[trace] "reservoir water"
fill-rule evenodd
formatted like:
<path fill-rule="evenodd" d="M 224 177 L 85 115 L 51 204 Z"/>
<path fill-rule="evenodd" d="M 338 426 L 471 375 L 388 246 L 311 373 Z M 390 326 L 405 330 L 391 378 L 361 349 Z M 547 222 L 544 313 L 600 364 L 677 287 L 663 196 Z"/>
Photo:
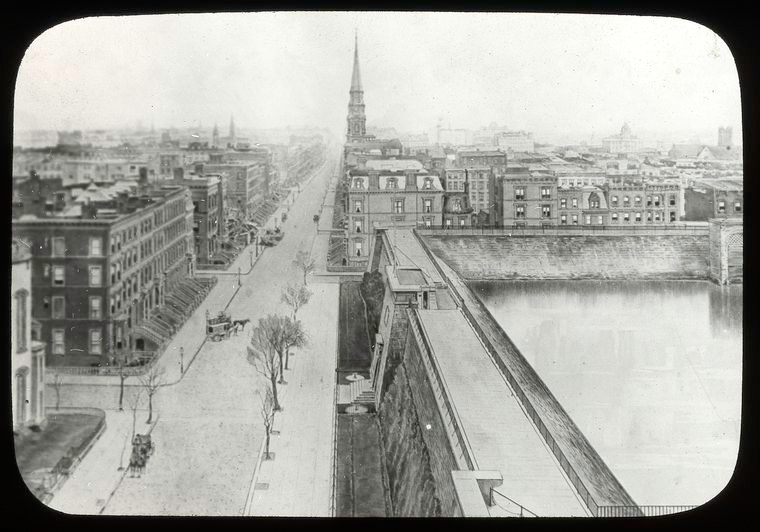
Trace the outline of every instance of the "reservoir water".
<path fill-rule="evenodd" d="M 738 452 L 740 429 L 742 371 L 742 286 L 720 287 L 707 282 L 653 281 L 488 281 L 469 284 L 527 359 L 637 503 L 641 505 L 700 505 L 710 500 L 724 488 L 732 476 Z"/>

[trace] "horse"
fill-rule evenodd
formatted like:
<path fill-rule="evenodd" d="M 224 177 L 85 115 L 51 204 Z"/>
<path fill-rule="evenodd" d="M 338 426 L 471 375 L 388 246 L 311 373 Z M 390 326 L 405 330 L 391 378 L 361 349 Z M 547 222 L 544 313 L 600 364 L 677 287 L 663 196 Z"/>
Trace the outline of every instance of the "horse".
<path fill-rule="evenodd" d="M 250 322 L 250 319 L 242 319 L 240 320 L 233 320 L 233 329 L 235 333 L 236 335 L 239 327 L 244 331 L 245 330 L 245 326 Z"/>

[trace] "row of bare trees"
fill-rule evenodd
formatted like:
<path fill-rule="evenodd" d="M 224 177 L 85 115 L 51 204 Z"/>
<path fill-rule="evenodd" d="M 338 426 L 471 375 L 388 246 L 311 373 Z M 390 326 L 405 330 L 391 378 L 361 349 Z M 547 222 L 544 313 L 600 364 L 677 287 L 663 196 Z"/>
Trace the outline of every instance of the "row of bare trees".
<path fill-rule="evenodd" d="M 278 386 L 286 384 L 284 372 L 288 367 L 291 350 L 306 347 L 308 338 L 302 323 L 297 317 L 299 310 L 308 303 L 312 294 L 305 286 L 288 285 L 281 294 L 281 301 L 290 307 L 292 312 L 290 316 L 271 314 L 259 319 L 257 324 L 253 327 L 247 353 L 248 362 L 266 379 L 267 385 L 263 394 L 259 393 L 261 401 L 261 414 L 265 429 L 265 457 L 269 458 L 269 446 L 271 430 L 275 414 L 282 409 L 278 398 Z"/>

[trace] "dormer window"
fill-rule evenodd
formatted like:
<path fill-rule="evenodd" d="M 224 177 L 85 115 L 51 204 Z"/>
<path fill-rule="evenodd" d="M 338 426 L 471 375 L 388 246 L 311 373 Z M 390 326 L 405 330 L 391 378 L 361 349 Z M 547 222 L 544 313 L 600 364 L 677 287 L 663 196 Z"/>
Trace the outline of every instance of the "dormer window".
<path fill-rule="evenodd" d="M 387 182 L 387 186 L 388 188 L 397 189 L 398 187 L 398 179 L 395 177 L 391 177 L 393 178 L 388 178 Z"/>
<path fill-rule="evenodd" d="M 359 189 L 357 188 L 363 188 L 363 184 L 364 180 L 361 178 L 355 178 L 353 181 L 353 188 Z"/>
<path fill-rule="evenodd" d="M 429 178 L 425 178 L 423 186 L 424 189 L 431 189 L 432 187 L 432 179 L 428 177 Z"/>
<path fill-rule="evenodd" d="M 455 212 L 460 212 L 461 210 L 461 200 L 456 200 L 454 201 L 453 210 Z"/>

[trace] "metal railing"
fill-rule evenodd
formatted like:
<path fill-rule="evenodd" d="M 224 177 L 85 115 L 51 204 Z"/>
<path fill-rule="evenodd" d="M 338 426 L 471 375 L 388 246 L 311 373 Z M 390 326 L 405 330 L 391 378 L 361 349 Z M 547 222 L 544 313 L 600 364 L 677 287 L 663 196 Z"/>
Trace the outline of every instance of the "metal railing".
<path fill-rule="evenodd" d="M 643 506 L 598 506 L 597 517 L 648 517 L 661 516 L 684 512 L 691 510 L 697 507 L 696 505 L 647 505 Z"/>
<path fill-rule="evenodd" d="M 514 226 L 443 227 L 430 227 L 423 224 L 417 224 L 417 230 L 420 235 L 443 235 L 447 234 L 470 235 L 491 235 L 522 236 L 545 235 L 551 236 L 566 235 L 701 235 L 709 235 L 709 227 L 707 223 L 699 224 L 681 224 L 651 225 L 576 225 Z"/>
<path fill-rule="evenodd" d="M 518 517 L 539 517 L 538 515 L 526 508 L 524 506 L 498 491 L 493 488 L 490 488 L 490 493 L 491 505 L 495 505 L 500 507 L 503 510 Z M 518 511 L 514 512 L 507 509 L 495 502 L 494 498 L 494 494 L 499 495 L 499 496 L 517 506 Z"/>
<path fill-rule="evenodd" d="M 69 375 L 92 376 L 119 376 L 122 371 L 117 365 L 108 365 L 106 366 L 91 366 L 87 367 L 73 366 L 51 366 L 47 369 L 52 373 Z M 122 373 L 126 376 L 134 376 L 141 375 L 149 371 L 159 358 L 158 351 L 136 351 L 131 353 L 133 357 L 143 362 L 142 364 L 131 366 L 125 366 Z"/>

